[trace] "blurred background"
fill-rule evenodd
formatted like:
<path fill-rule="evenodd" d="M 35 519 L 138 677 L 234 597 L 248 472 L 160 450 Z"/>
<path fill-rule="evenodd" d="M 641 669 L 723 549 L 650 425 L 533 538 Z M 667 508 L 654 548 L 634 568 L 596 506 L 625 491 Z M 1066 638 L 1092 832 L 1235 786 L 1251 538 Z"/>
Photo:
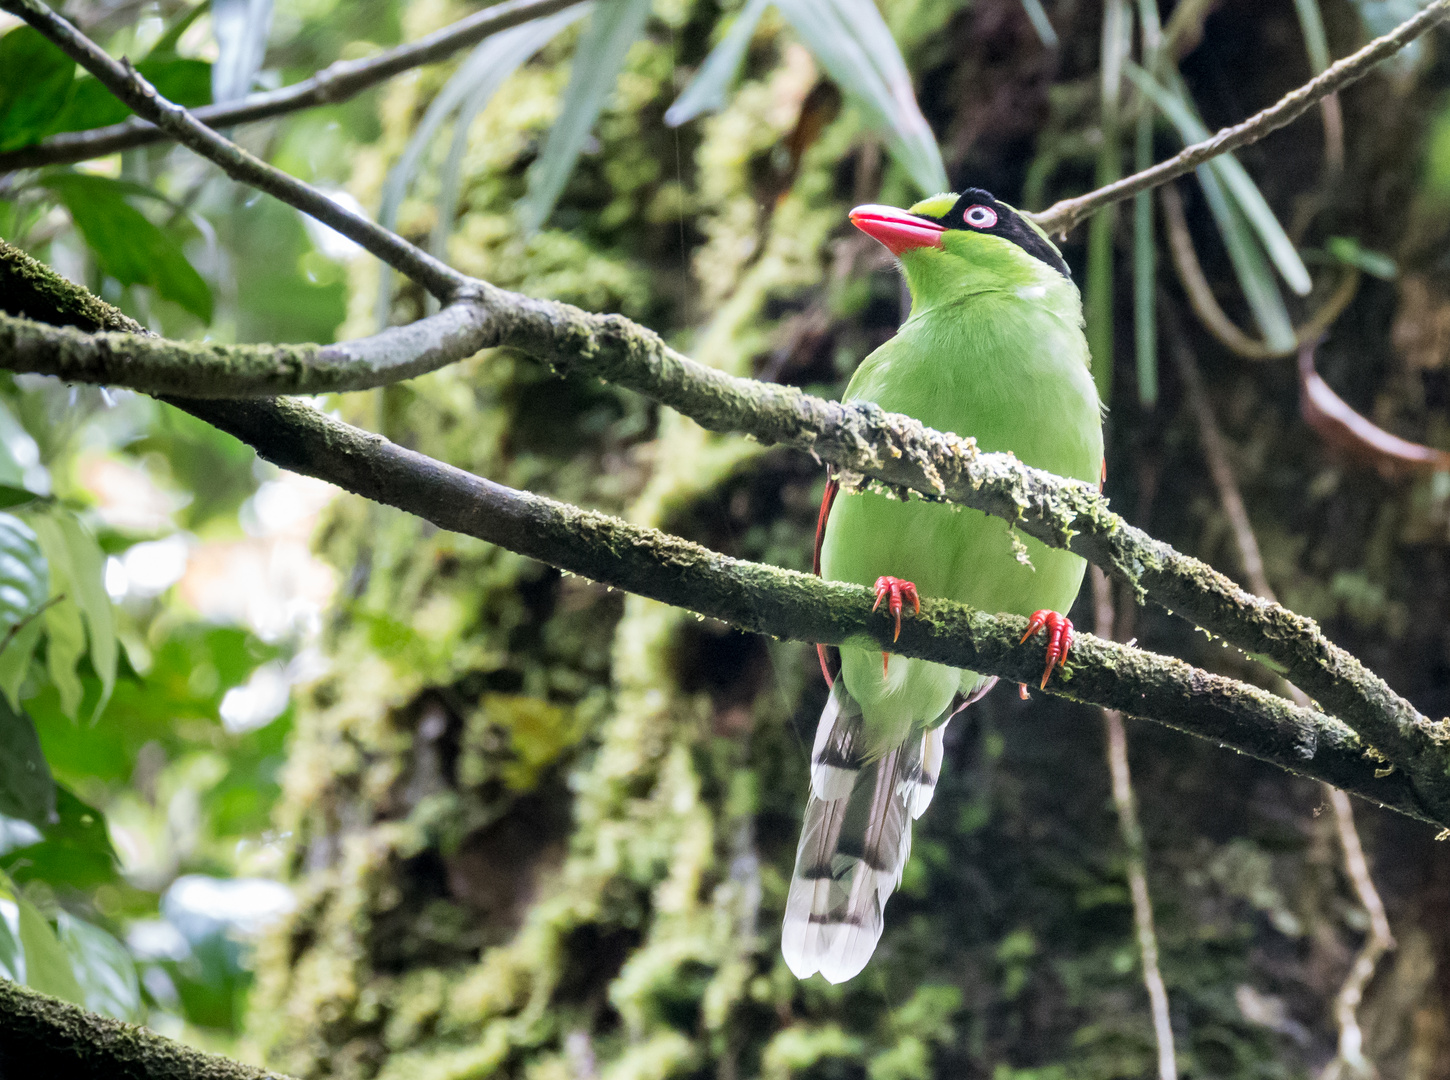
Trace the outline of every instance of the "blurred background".
<path fill-rule="evenodd" d="M 868 970 L 844 986 L 794 980 L 779 957 L 778 928 L 807 785 L 807 750 L 825 694 L 813 653 L 616 593 L 263 464 L 230 438 L 145 396 L 4 375 L 0 392 L 0 623 L 0 747 L 54 781 L 0 783 L 0 972 L 193 1043 L 309 1078 L 663 1077 L 1054 1080 L 1154 1076 L 1158 1057 L 1098 713 L 1001 689 L 952 722 L 943 777 Z M 885 253 L 846 222 L 850 206 L 978 185 L 1029 211 L 1132 171 L 1257 110 L 1419 9 L 1408 0 L 823 0 L 596 0 L 526 24 L 349 99 L 230 131 L 250 150 L 495 284 L 641 320 L 703 363 L 831 396 L 902 318 L 901 281 Z M 1109 403 L 1107 495 L 1137 525 L 1310 616 L 1432 718 L 1450 713 L 1450 44 L 1437 31 L 1292 127 L 1074 231 L 1062 248 L 1085 295 L 1096 377 Z M 126 112 L 27 29 L 0 18 L 0 234 L 167 336 L 245 342 L 336 341 L 421 317 L 426 298 L 330 231 L 166 144 L 80 162 L 15 163 L 43 140 L 120 121 Z M 1349 1076 L 1335 1003 L 1374 923 L 1346 866 L 1337 817 L 1322 786 L 1148 722 L 1128 720 L 1128 741 L 1179 1071 L 1185 1077 Z M 804 455 L 710 434 L 619 389 L 552 376 L 528 358 L 497 351 L 406 384 L 315 403 L 391 439 L 487 477 L 664 528 L 733 555 L 807 570 L 824 471 Z M 476 9 L 450 0 L 68 0 L 65 15 L 189 107 L 278 87 L 440 29 Z M 1385 1078 L 1450 1078 L 1450 849 L 1425 825 L 1355 802 L 1358 831 L 1397 946 L 1376 965 L 1358 1011 L 1366 1060 Z M 1277 690 L 1274 674 L 1165 613 L 1117 596 L 1118 637 Z M 1094 626 L 1087 587 L 1072 616 Z"/>

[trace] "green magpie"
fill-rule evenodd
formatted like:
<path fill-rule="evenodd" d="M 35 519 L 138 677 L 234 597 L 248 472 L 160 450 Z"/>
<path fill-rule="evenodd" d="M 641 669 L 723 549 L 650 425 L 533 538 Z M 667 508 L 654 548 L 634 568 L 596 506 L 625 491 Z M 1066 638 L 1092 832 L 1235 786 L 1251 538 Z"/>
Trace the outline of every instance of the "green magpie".
<path fill-rule="evenodd" d="M 1092 377 L 1080 294 L 1058 249 L 1033 222 L 983 189 L 930 197 L 905 211 L 875 204 L 856 207 L 849 219 L 898 257 L 911 295 L 911 311 L 896 335 L 862 361 L 843 396 L 915 417 L 929 427 L 975 438 L 983 450 L 1012 453 L 1024 463 L 1064 477 L 1100 483 L 1104 472 L 1102 410 Z M 801 979 L 818 972 L 835 984 L 861 972 L 881 937 L 885 902 L 900 881 L 910 847 L 911 824 L 931 802 L 943 757 L 945 728 L 950 716 L 986 693 L 997 679 L 918 659 L 890 656 L 864 637 L 819 652 L 830 690 L 813 743 L 810 794 L 784 917 L 782 949 L 789 968 Z M 870 586 L 899 629 L 907 605 L 920 612 L 920 595 L 950 599 L 984 611 L 1030 616 L 1025 640 L 1045 629 L 1047 652 L 1042 687 L 1071 648 L 1072 626 L 1065 616 L 1079 589 L 1086 565 L 1080 557 L 1013 534 L 1007 522 L 961 506 L 843 488 L 830 476 L 817 525 L 815 571 L 827 579 Z"/>

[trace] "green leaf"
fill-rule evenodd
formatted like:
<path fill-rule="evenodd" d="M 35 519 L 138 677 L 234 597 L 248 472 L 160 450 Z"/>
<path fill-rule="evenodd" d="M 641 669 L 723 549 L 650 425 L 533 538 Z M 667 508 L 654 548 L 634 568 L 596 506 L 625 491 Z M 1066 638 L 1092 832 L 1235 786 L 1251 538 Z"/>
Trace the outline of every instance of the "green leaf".
<path fill-rule="evenodd" d="M 12 877 L 20 881 L 41 880 L 54 887 L 66 885 L 85 890 L 118 880 L 118 867 L 115 852 L 110 842 L 104 814 L 80 801 L 64 784 L 56 783 L 56 819 L 42 828 L 42 840 L 0 854 L 0 862 Z"/>
<path fill-rule="evenodd" d="M 455 117 L 449 153 L 439 177 L 439 193 L 436 200 L 437 214 L 429 245 L 430 250 L 441 258 L 445 257 L 446 238 L 452 230 L 456 214 L 463 160 L 466 152 L 468 131 L 474 119 L 512 73 L 551 40 L 590 11 L 593 5 L 585 4 L 507 30 L 484 41 L 448 85 L 458 82 L 468 95 L 462 102 Z"/>
<path fill-rule="evenodd" d="M 24 976 L 23 951 L 15 932 L 11 928 L 8 913 L 0 909 L 0 976 L 23 984 Z M 18 918 L 18 908 L 16 913 Z"/>
<path fill-rule="evenodd" d="M 1329 66 L 1329 51 L 1326 32 L 1317 0 L 1293 0 L 1313 72 L 1317 75 Z"/>
<path fill-rule="evenodd" d="M 1308 272 L 1293 245 L 1251 177 L 1232 154 L 1221 154 L 1209 161 L 1206 166 L 1213 170 L 1257 235 L 1275 266 L 1294 292 L 1301 296 L 1309 294 L 1312 284 Z M 1137 66 L 1129 63 L 1124 70 L 1142 92 L 1159 108 L 1175 127 L 1186 144 L 1205 141 L 1211 134 L 1194 110 L 1178 78 L 1174 87 L 1166 88 Z"/>
<path fill-rule="evenodd" d="M 183 253 L 180 244 L 125 200 L 133 187 L 105 177 L 64 171 L 46 177 L 39 183 L 56 193 L 95 256 L 101 271 L 125 285 L 144 284 L 206 321 L 211 320 L 213 305 L 210 289 Z"/>
<path fill-rule="evenodd" d="M 1059 42 L 1058 37 L 1040 0 L 1022 0 L 1023 8 L 1039 39 L 1043 46 L 1048 49 L 1057 49 Z"/>
<path fill-rule="evenodd" d="M 1355 267 L 1372 276 L 1387 280 L 1394 280 L 1398 275 L 1398 267 L 1395 261 L 1387 255 L 1364 248 L 1358 241 L 1349 237 L 1335 236 L 1327 239 L 1325 247 L 1329 255 L 1344 264 Z"/>
<path fill-rule="evenodd" d="M 74 82 L 75 63 L 38 32 L 29 26 L 21 26 L 0 37 L 0 119 L 0 152 L 26 145 L 39 139 L 46 131 L 56 115 L 64 108 Z"/>
<path fill-rule="evenodd" d="M 212 28 L 218 47 L 218 56 L 212 71 L 213 97 L 218 102 L 231 101 L 245 96 L 251 91 L 253 82 L 264 61 L 273 10 L 272 0 L 213 0 L 211 7 Z"/>
<path fill-rule="evenodd" d="M 8 633 L 11 628 L 39 610 L 49 594 L 50 571 L 37 534 L 30 526 L 15 516 L 0 511 L 0 636 Z"/>
<path fill-rule="evenodd" d="M 66 105 L 56 116 L 52 125 L 45 131 L 45 135 L 93 129 L 122 122 L 132 115 L 131 110 L 95 78 L 86 77 L 77 81 Z M 173 102 L 187 108 L 193 108 L 211 103 L 211 65 L 205 61 L 175 57 L 142 61 L 137 67 L 139 73 L 154 85 L 159 93 Z"/>
<path fill-rule="evenodd" d="M 734 19 L 726 33 L 711 51 L 690 83 L 665 113 L 665 123 L 671 127 L 679 126 L 706 112 L 716 111 L 725 105 L 727 92 L 743 61 L 750 42 L 770 0 L 748 0 L 746 6 Z"/>
<path fill-rule="evenodd" d="M 1296 340 L 1291 321 L 1274 277 L 1239 210 L 1231 203 L 1214 170 L 1200 165 L 1196 173 L 1255 321 L 1269 346 L 1277 350 L 1292 349 Z"/>
<path fill-rule="evenodd" d="M 138 978 L 134 961 L 122 943 L 102 929 L 61 911 L 57 921 L 57 937 L 70 962 L 74 975 L 83 995 L 86 1009 L 125 1021 L 138 1022 L 144 1019 Z"/>
<path fill-rule="evenodd" d="M 256 455 L 252 448 L 198 419 L 169 405 L 161 405 L 145 435 L 127 446 L 127 452 L 138 460 L 155 453 L 164 457 L 171 476 L 181 489 L 193 494 L 193 499 L 177 512 L 178 520 L 184 529 L 195 530 L 222 514 L 234 514 L 258 486 L 253 471 Z"/>
<path fill-rule="evenodd" d="M 34 494 L 25 487 L 24 470 L 16 458 L 7 441 L 0 437 L 0 506 L 14 505 L 35 498 Z"/>
<path fill-rule="evenodd" d="M 462 149 L 459 142 L 466 139 L 468 125 L 508 76 L 562 30 L 593 10 L 595 6 L 591 1 L 546 18 L 532 21 L 485 40 L 475 49 L 433 99 L 396 163 L 392 166 L 384 182 L 378 220 L 386 228 L 394 228 L 403 199 L 419 171 L 429 147 L 448 118 L 458 112 L 454 141 L 440 186 L 439 202 L 440 214 L 429 247 L 436 252 L 441 248 L 440 231 L 444 237 L 451 229 L 457 201 L 457 171 L 461 167 Z M 381 268 L 376 316 L 381 329 L 389 325 L 392 293 L 391 275 L 387 267 Z"/>
<path fill-rule="evenodd" d="M 1153 192 L 1140 192 L 1134 199 L 1133 214 L 1134 263 L 1133 267 L 1135 352 L 1139 402 L 1147 408 L 1156 404 L 1158 393 L 1158 372 L 1156 306 L 1157 261 L 1154 223 Z M 1135 167 L 1140 170 L 1151 165 L 1152 115 L 1145 110 L 1138 120 L 1135 144 Z"/>
<path fill-rule="evenodd" d="M 917 104 L 910 74 L 890 32 L 873 0 L 779 0 L 780 10 L 813 55 L 846 96 L 864 110 L 872 126 L 887 137 L 889 151 L 924 195 L 947 190 L 948 181 L 937 143 Z"/>
<path fill-rule="evenodd" d="M 39 991 L 84 1007 L 85 997 L 76 979 L 67 953 L 61 946 L 47 920 L 9 877 L 0 874 L 0 880 L 8 887 L 19 910 L 19 940 L 23 951 L 26 984 Z"/>
<path fill-rule="evenodd" d="M 33 500 L 37 495 L 50 494 L 49 472 L 38 462 L 39 452 L 36 443 L 4 402 L 0 400 L 0 509 Z M 23 452 L 25 463 L 20 459 Z"/>
<path fill-rule="evenodd" d="M 60 696 L 62 709 L 68 717 L 75 718 L 85 691 L 75 668 L 85 652 L 86 638 L 80 607 L 68 596 L 63 600 L 50 606 L 45 613 L 47 671 Z"/>
<path fill-rule="evenodd" d="M 519 221 L 526 232 L 534 232 L 549 216 L 569 177 L 594 123 L 609 97 L 632 45 L 641 35 L 652 5 L 650 0 L 611 0 L 596 6 L 576 50 L 560 114 L 544 139 L 539 158 L 529 167 L 527 192 L 518 205 Z"/>
<path fill-rule="evenodd" d="M 12 710 L 20 708 L 19 694 L 27 674 L 42 633 L 43 619 L 34 619 L 22 627 L 0 654 L 0 689 Z"/>
<path fill-rule="evenodd" d="M 104 585 L 105 554 L 91 534 L 73 513 L 59 512 L 54 514 L 37 515 L 34 521 L 36 532 L 51 564 L 54 576 L 64 578 L 69 599 L 51 608 L 51 613 L 68 608 L 72 602 L 84 618 L 89 637 L 92 666 L 101 680 L 102 692 L 95 710 L 96 717 L 102 711 L 114 688 L 119 654 L 113 607 Z M 61 626 L 62 632 L 74 632 L 71 626 Z M 58 684 L 64 702 L 66 690 Z"/>
<path fill-rule="evenodd" d="M 150 49 L 147 60 L 158 59 L 175 54 L 180 39 L 199 17 L 210 10 L 210 0 L 203 0 L 178 17 Z"/>
<path fill-rule="evenodd" d="M 0 701 L 0 813 L 43 826 L 57 819 L 55 785 L 44 756 L 34 724 L 26 713 Z"/>

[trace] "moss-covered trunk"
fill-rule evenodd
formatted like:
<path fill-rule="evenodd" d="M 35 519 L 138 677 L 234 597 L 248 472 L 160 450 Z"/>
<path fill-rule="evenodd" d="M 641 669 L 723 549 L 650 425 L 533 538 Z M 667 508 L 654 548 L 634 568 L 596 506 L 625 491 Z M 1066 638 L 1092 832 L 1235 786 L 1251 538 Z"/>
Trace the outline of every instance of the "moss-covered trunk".
<path fill-rule="evenodd" d="M 1155 1058 L 1098 718 L 1087 710 L 999 691 L 952 723 L 945 773 L 870 968 L 844 987 L 794 980 L 779 959 L 777 930 L 806 787 L 806 749 L 825 694 L 813 655 L 620 595 L 358 500 L 340 500 L 319 540 L 345 582 L 325 638 L 332 666 L 300 709 L 280 820 L 302 904 L 264 951 L 251 1026 L 275 1066 L 303 1077 L 970 1077 L 1149 1076 Z M 708 45 L 714 4 L 664 0 L 550 228 L 521 240 L 508 215 L 567 73 L 565 48 L 525 68 L 475 123 L 451 261 L 497 283 L 643 319 L 713 366 L 832 392 L 899 319 L 899 283 L 885 260 L 844 222 L 853 201 L 907 202 L 906 183 L 770 14 L 727 109 L 676 134 L 659 117 Z M 1319 787 L 1169 730 L 1129 726 L 1170 1003 L 1184 1076 L 1305 1076 L 1328 1061 L 1338 1037 L 1330 1006 L 1365 930 Z M 497 353 L 350 404 L 388 437 L 484 475 L 669 528 L 724 551 L 805 569 L 823 476 L 811 460 L 712 435 L 615 390 L 551 377 L 526 360 Z M 1277 590 L 1434 717 L 1450 711 L 1450 515 L 1443 478 L 1391 479 L 1333 456 L 1300 421 L 1293 363 L 1238 361 L 1194 326 L 1192 335 Z M 1345 98 L 1349 164 L 1332 189 L 1319 189 L 1322 131 L 1309 119 L 1241 155 L 1277 210 L 1315 248 L 1342 234 L 1401 259 L 1399 282 L 1368 280 L 1320 353 L 1319 370 L 1355 405 L 1406 437 L 1445 444 L 1450 277 L 1439 259 L 1450 219 L 1422 186 L 1422 157 L 1447 73 L 1443 62 L 1372 79 Z M 1058 54 L 1042 49 L 1018 0 L 884 4 L 956 180 L 1034 207 L 1091 182 L 1098 6 L 1057 5 Z M 1400 945 L 1373 981 L 1363 1013 L 1369 1054 L 1387 1077 L 1450 1078 L 1450 859 L 1425 826 L 1359 805 L 1359 824 Z M 1136 523 L 1232 572 L 1239 566 L 1172 373 L 1154 410 L 1134 401 L 1127 272 L 1119 273 L 1118 387 L 1111 412 L 1108 493 Z M 1209 124 L 1237 120 L 1310 74 L 1291 6 L 1240 2 L 1217 10 L 1183 70 Z M 358 194 L 372 195 L 441 78 L 433 74 L 387 92 L 384 141 L 358 171 Z M 1133 631 L 1144 644 L 1262 681 L 1268 676 L 1163 613 L 1140 612 Z M 1242 316 L 1205 209 L 1183 185 L 1206 268 L 1233 315 Z M 1325 0 L 1332 46 L 1342 55 L 1361 33 L 1353 8 Z M 408 17 L 416 34 L 459 13 L 441 0 L 418 0 Z M 376 281 L 358 273 L 353 331 L 372 326 Z M 426 177 L 402 224 L 420 238 L 433 226 Z M 403 291 L 393 321 L 421 313 L 421 295 Z M 1081 267 L 1081 236 L 1065 251 Z"/>

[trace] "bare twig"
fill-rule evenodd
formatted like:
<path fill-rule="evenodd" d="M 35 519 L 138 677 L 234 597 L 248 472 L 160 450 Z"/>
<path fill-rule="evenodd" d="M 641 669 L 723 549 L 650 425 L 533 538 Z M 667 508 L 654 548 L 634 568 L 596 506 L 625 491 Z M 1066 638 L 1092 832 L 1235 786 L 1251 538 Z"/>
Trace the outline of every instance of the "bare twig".
<path fill-rule="evenodd" d="M 1363 1034 L 1358 1022 L 1357 1011 L 1365 989 L 1383 955 L 1395 946 L 1384 907 L 1368 868 L 1354 820 L 1352 807 L 1345 793 L 1330 785 L 1324 785 L 1334 810 L 1338 832 L 1345 855 L 1346 872 L 1370 921 L 1370 931 L 1336 997 L 1335 1012 L 1340 1031 L 1336 1056 L 1320 1075 L 1320 1080 L 1338 1080 L 1347 1071 L 1354 1076 L 1369 1077 L 1376 1075 L 1374 1068 L 1363 1053 Z"/>
<path fill-rule="evenodd" d="M 200 155 L 218 164 L 228 175 L 305 212 L 355 242 L 393 268 L 415 280 L 440 299 L 450 300 L 467 291 L 472 280 L 390 231 L 360 215 L 348 211 L 320 191 L 272 167 L 195 119 L 183 108 L 165 99 L 128 63 L 118 62 L 39 0 L 0 0 L 0 7 L 24 19 L 90 73 L 127 106 Z"/>
<path fill-rule="evenodd" d="M 2 654 L 20 632 L 48 609 L 65 599 L 65 593 L 59 593 L 43 602 L 35 611 L 29 613 L 16 623 L 9 627 L 0 643 L 0 654 Z"/>
<path fill-rule="evenodd" d="M 121 386 L 146 392 L 211 397 L 222 391 L 226 397 L 308 394 L 368 389 L 407 379 L 462 360 L 497 342 L 488 313 L 476 303 L 459 301 L 432 316 L 361 339 L 324 346 L 313 344 L 226 345 L 206 342 L 174 341 L 122 331 L 88 334 L 69 328 L 52 326 L 0 313 L 0 354 L 9 368 L 58 376 L 68 381 Z"/>
<path fill-rule="evenodd" d="M 1169 182 L 1159 189 L 1167 232 L 1171 258 L 1179 281 L 1195 314 L 1217 340 L 1236 355 L 1255 360 L 1283 358 L 1292 355 L 1305 343 L 1317 340 L 1339 316 L 1356 294 L 1360 278 L 1359 271 L 1355 267 L 1345 266 L 1339 284 L 1322 305 L 1295 334 L 1295 343 L 1285 349 L 1276 349 L 1262 341 L 1248 336 L 1221 309 L 1201 268 L 1187 223 L 1181 197 L 1175 186 Z"/>
<path fill-rule="evenodd" d="M 1278 102 L 1236 125 L 1222 129 L 1205 141 L 1191 145 L 1172 158 L 1082 196 L 1060 201 L 1034 217 L 1038 224 L 1049 233 L 1064 235 L 1098 210 L 1183 175 L 1212 158 L 1250 144 L 1298 118 L 1325 97 L 1344 88 L 1366 75 L 1375 65 L 1450 16 L 1450 0 L 1438 0 L 1384 36 L 1331 65 L 1322 74 L 1285 95 Z"/>
<path fill-rule="evenodd" d="M 1347 795 L 1326 782 L 1322 786 L 1334 810 L 1338 834 L 1344 854 L 1346 872 L 1370 921 L 1370 931 L 1336 997 L 1335 1014 L 1340 1031 L 1337 1054 L 1321 1074 L 1319 1080 L 1337 1080 L 1347 1068 L 1354 1076 L 1373 1076 L 1374 1068 L 1363 1055 L 1363 1038 L 1356 1013 L 1365 989 L 1384 953 L 1395 946 L 1384 907 L 1370 874 Z M 1274 596 L 1225 446 L 1195 360 L 1176 322 L 1169 322 L 1173 353 L 1188 403 L 1198 423 L 1201 443 L 1225 514 L 1228 518 L 1245 575 L 1254 591 L 1269 599 Z M 1304 708 L 1310 706 L 1309 696 L 1285 681 L 1283 691 Z"/>
<path fill-rule="evenodd" d="M 442 60 L 501 31 L 573 6 L 582 0 L 509 0 L 490 6 L 425 37 L 365 59 L 338 61 L 306 80 L 272 91 L 254 94 L 237 101 L 200 107 L 193 111 L 195 120 L 218 129 L 280 116 L 306 108 L 343 101 L 402 72 Z M 0 174 L 17 169 L 78 162 L 172 139 L 173 135 L 146 120 L 135 118 L 106 127 L 58 135 L 41 143 L 0 153 Z"/>
<path fill-rule="evenodd" d="M 1126 735 L 1122 714 L 1115 709 L 1103 709 L 1103 716 L 1113 797 L 1126 856 L 1126 868 L 1145 988 L 1148 994 L 1158 1056 L 1158 1080 L 1176 1080 L 1178 1074 L 1167 992 L 1159 964 L 1159 951 L 1146 872 L 1146 848 L 1131 780 Z M 1111 583 L 1100 568 L 1093 567 L 1092 574 L 1096 635 L 1104 639 L 1113 640 L 1115 618 Z"/>

